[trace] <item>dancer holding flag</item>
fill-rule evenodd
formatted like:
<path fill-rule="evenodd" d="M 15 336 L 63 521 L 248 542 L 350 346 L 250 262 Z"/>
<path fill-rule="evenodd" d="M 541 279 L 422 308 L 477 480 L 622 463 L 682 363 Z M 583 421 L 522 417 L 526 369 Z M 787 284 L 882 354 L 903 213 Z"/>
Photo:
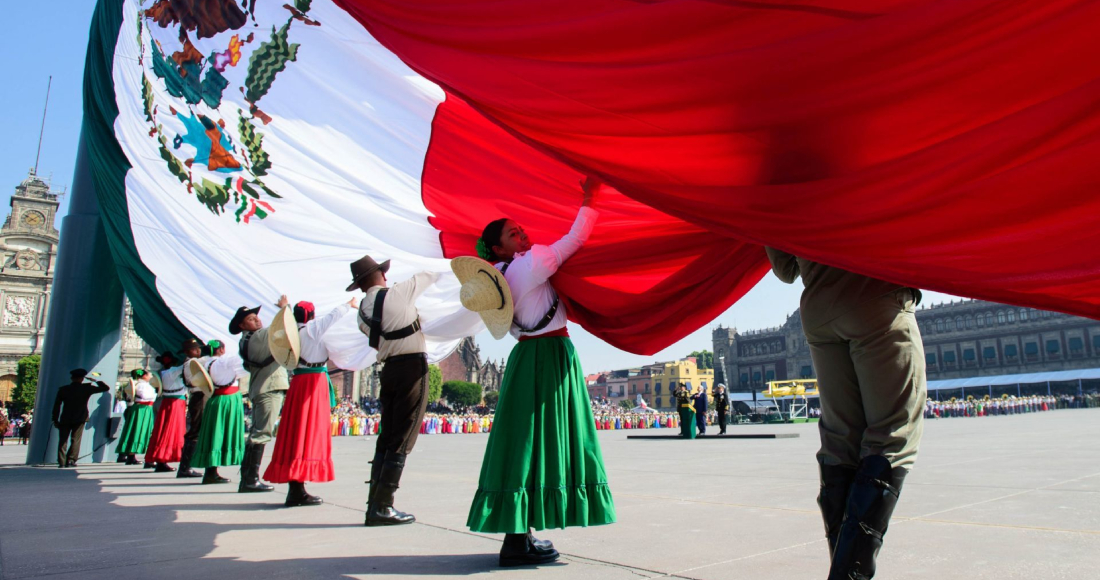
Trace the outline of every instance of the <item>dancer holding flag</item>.
<path fill-rule="evenodd" d="M 478 254 L 496 267 L 471 258 L 457 259 L 451 265 L 463 285 L 461 296 L 464 306 L 479 313 L 496 338 L 509 332 L 520 341 L 511 352 L 500 391 L 495 422 L 486 447 L 478 488 L 471 506 L 467 524 L 473 532 L 505 533 L 500 559 L 501 567 L 540 564 L 558 560 L 559 554 L 550 543 L 533 538 L 532 530 L 606 524 L 615 522 L 615 510 L 591 413 L 591 407 L 580 363 L 566 328 L 567 315 L 548 279 L 582 246 L 593 230 L 598 213 L 590 206 L 602 184 L 592 177 L 582 183 L 584 202 L 568 235 L 551 245 L 533 245 L 520 225 L 507 218 L 488 223 L 478 242 Z"/>
<path fill-rule="evenodd" d="M 239 354 L 251 376 L 249 384 L 249 397 L 252 407 L 252 421 L 241 470 L 241 481 L 238 489 L 239 493 L 269 492 L 274 490 L 273 486 L 263 483 L 260 478 L 260 468 L 266 444 L 273 440 L 276 421 L 279 416 L 289 384 L 287 371 L 273 357 L 268 342 L 268 329 L 263 327 L 259 317 L 260 307 L 251 308 L 241 306 L 229 324 L 229 332 L 234 335 L 242 334 L 239 344 Z M 283 294 L 277 304 L 280 309 L 288 304 L 287 297 Z"/>
<path fill-rule="evenodd" d="M 208 345 L 212 355 L 205 366 L 206 373 L 201 380 L 209 380 L 212 391 L 204 411 L 197 445 L 192 464 L 205 470 L 201 484 L 215 484 L 228 483 L 230 479 L 220 476 L 217 467 L 240 465 L 244 454 L 244 433 L 243 406 L 238 379 L 248 375 L 238 355 L 225 356 L 225 345 L 214 339 Z"/>
<path fill-rule="evenodd" d="M 369 255 L 351 264 L 352 282 L 347 291 L 358 289 L 366 292 L 358 314 L 359 329 L 369 337 L 369 345 L 378 351 L 378 360 L 384 363 L 380 379 L 381 385 L 379 396 L 382 406 L 381 429 L 372 463 L 366 526 L 399 525 L 415 522 L 415 516 L 393 509 L 394 498 L 406 461 L 416 442 L 427 406 L 429 382 L 426 343 L 415 302 L 440 276 L 434 272 L 421 272 L 387 289 L 386 273 L 390 265 L 389 259 L 379 264 Z"/>
<path fill-rule="evenodd" d="M 187 387 L 184 383 L 182 367 L 179 360 L 170 352 L 166 352 L 156 359 L 163 367 L 159 372 L 161 383 L 160 404 L 156 411 L 154 425 L 145 462 L 155 464 L 155 472 L 171 472 L 176 470 L 167 464 L 181 460 L 184 437 L 187 426 Z"/>
<path fill-rule="evenodd" d="M 153 427 L 154 418 L 153 405 L 157 397 L 156 389 L 147 381 L 148 372 L 143 369 L 135 369 L 130 372 L 133 383 L 133 403 L 125 412 L 125 422 L 117 447 L 120 459 L 124 459 L 127 465 L 138 465 L 136 454 L 143 454 L 147 451 Z"/>
<path fill-rule="evenodd" d="M 359 301 L 353 297 L 348 303 L 338 306 L 321 319 L 315 319 L 315 306 L 309 302 L 298 302 L 293 309 L 300 345 L 300 357 L 296 352 L 289 360 L 295 366 L 283 408 L 278 436 L 275 441 L 272 459 L 263 477 L 272 483 L 289 483 L 289 490 L 285 502 L 286 507 L 320 505 L 323 499 L 306 493 L 305 482 L 326 482 L 334 480 L 335 476 L 331 453 L 331 410 L 333 405 L 327 366 L 329 357 L 328 349 L 322 340 L 323 335 L 336 321 L 356 308 Z M 287 360 L 283 353 L 278 353 L 276 359 L 282 362 Z"/>

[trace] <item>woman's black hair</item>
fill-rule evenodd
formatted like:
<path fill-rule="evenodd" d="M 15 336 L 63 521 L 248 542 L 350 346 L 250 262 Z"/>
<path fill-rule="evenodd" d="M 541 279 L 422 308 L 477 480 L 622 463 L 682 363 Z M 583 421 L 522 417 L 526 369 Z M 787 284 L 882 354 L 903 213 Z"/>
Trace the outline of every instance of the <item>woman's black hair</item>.
<path fill-rule="evenodd" d="M 489 223 L 484 229 L 478 241 L 478 253 L 481 258 L 491 262 L 500 261 L 501 257 L 497 256 L 493 250 L 494 246 L 501 245 L 501 238 L 503 230 L 508 218 L 500 218 Z"/>

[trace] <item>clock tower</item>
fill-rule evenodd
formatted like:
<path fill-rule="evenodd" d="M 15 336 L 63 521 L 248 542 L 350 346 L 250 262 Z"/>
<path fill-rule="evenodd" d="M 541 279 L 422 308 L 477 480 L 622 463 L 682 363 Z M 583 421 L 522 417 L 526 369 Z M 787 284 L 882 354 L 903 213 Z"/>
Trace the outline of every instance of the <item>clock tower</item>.
<path fill-rule="evenodd" d="M 54 190 L 32 170 L 16 188 L 10 202 L 11 211 L 0 230 L 0 401 L 10 401 L 10 390 L 14 386 L 16 366 L 19 359 L 30 354 L 41 354 L 45 331 L 45 320 L 48 309 L 59 239 L 59 233 L 54 224 L 59 205 L 59 193 Z"/>

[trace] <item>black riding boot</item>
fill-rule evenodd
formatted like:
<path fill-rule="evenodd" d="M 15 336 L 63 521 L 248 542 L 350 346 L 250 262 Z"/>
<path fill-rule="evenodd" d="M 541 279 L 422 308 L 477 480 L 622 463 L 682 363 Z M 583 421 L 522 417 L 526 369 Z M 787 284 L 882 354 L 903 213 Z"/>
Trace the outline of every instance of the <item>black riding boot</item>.
<path fill-rule="evenodd" d="M 832 558 L 840 531 L 851 486 L 856 474 L 856 468 L 838 465 L 834 466 L 824 464 L 819 457 L 820 490 L 817 502 L 820 508 L 824 522 L 830 558 Z"/>
<path fill-rule="evenodd" d="M 216 467 L 210 467 L 205 469 L 202 480 L 202 484 L 220 484 L 229 483 L 230 479 L 220 476 Z"/>
<path fill-rule="evenodd" d="M 177 478 L 196 478 L 201 477 L 203 475 L 191 468 L 191 461 L 196 445 L 196 441 L 185 441 L 182 452 L 177 474 Z"/>
<path fill-rule="evenodd" d="M 848 497 L 844 518 L 836 543 L 828 580 L 868 580 L 874 576 L 876 567 L 875 560 L 880 549 L 892 514 L 896 506 L 902 484 L 907 472 L 904 468 L 891 468 L 889 461 L 884 456 L 868 456 L 861 461 Z"/>
<path fill-rule="evenodd" d="M 380 472 L 377 478 L 378 483 L 372 486 L 373 502 L 369 504 L 365 522 L 365 526 L 380 526 L 409 524 L 415 521 L 415 516 L 394 509 L 394 495 L 397 489 L 404 468 L 406 455 L 401 453 L 387 452 Z"/>
<path fill-rule="evenodd" d="M 274 490 L 274 486 L 263 483 L 260 478 L 260 468 L 264 451 L 264 444 L 247 444 L 241 469 L 241 481 L 237 492 L 245 493 L 270 492 Z"/>
<path fill-rule="evenodd" d="M 376 494 L 379 487 L 381 474 L 385 458 L 385 451 L 376 451 L 373 460 L 369 462 L 371 465 L 371 473 L 370 480 L 366 482 L 369 484 L 367 507 L 367 511 L 365 521 L 365 525 L 370 526 L 370 514 L 374 509 Z"/>
<path fill-rule="evenodd" d="M 528 534 L 506 534 L 503 543 L 499 559 L 499 566 L 504 567 L 545 564 L 555 561 L 559 558 L 560 554 L 551 547 L 548 551 L 537 549 L 531 543 L 532 535 Z"/>
<path fill-rule="evenodd" d="M 304 482 L 289 481 L 289 489 L 285 503 L 286 507 L 311 506 L 323 504 L 323 500 L 319 497 L 308 494 L 305 488 Z"/>

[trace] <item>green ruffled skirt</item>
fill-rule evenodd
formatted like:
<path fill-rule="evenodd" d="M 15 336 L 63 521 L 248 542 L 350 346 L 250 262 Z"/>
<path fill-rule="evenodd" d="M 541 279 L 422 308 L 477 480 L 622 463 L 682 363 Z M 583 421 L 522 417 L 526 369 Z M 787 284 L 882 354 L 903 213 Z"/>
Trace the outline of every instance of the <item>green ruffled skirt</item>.
<path fill-rule="evenodd" d="M 238 392 L 230 395 L 218 395 L 211 398 L 203 412 L 201 425 L 196 448 L 192 461 L 192 466 L 198 468 L 240 465 L 244 455 L 245 441 L 242 395 Z"/>
<path fill-rule="evenodd" d="M 616 518 L 583 373 L 572 342 L 566 337 L 549 337 L 520 342 L 511 352 L 502 384 L 493 425 L 486 447 L 477 491 L 471 506 L 467 524 L 472 531 L 490 533 L 525 533 L 531 528 L 538 530 L 614 523 Z"/>
<path fill-rule="evenodd" d="M 129 407 L 124 413 L 125 421 L 116 451 L 120 454 L 129 453 L 142 454 L 146 452 L 153 428 L 154 418 L 153 406 L 149 405 L 140 405 L 136 404 Z"/>

